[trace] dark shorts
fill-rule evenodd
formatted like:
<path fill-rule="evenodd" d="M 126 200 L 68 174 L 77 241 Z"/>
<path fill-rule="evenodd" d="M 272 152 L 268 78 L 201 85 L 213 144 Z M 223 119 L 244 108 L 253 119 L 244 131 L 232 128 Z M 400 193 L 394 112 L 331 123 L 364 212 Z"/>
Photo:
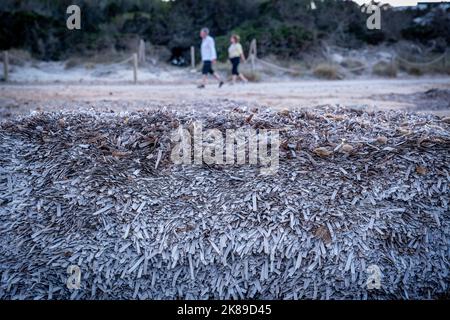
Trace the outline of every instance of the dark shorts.
<path fill-rule="evenodd" d="M 210 74 L 214 74 L 214 70 L 212 68 L 212 62 L 210 61 L 203 61 L 202 74 L 205 75 Z"/>
<path fill-rule="evenodd" d="M 240 62 L 240 57 L 233 57 L 235 58 L 231 58 L 230 61 L 232 64 L 232 75 L 239 75 L 238 67 Z"/>

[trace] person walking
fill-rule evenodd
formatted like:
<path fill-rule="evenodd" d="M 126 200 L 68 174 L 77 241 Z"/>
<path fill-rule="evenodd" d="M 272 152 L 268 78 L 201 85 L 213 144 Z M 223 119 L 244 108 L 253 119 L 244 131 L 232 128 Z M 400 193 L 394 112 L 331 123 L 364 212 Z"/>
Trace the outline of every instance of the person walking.
<path fill-rule="evenodd" d="M 201 57 L 203 65 L 202 70 L 202 83 L 197 88 L 205 88 L 207 80 L 209 74 L 212 74 L 219 82 L 219 88 L 223 86 L 223 82 L 219 74 L 213 70 L 212 65 L 216 63 L 217 56 L 214 39 L 209 35 L 209 28 L 202 28 L 200 32 L 200 37 L 202 38 L 201 49 Z"/>
<path fill-rule="evenodd" d="M 248 82 L 248 81 L 244 75 L 240 73 L 239 72 L 238 68 L 241 61 L 245 62 L 245 55 L 244 55 L 242 46 L 240 43 L 240 37 L 235 34 L 231 36 L 230 40 L 231 44 L 229 48 L 228 49 L 229 58 L 232 65 L 232 84 L 235 84 L 238 76 L 243 82 Z"/>

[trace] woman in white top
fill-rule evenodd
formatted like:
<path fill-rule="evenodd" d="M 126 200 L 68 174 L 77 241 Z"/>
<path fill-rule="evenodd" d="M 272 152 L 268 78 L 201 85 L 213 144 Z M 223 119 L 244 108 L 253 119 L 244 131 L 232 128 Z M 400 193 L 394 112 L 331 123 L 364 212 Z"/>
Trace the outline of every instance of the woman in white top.
<path fill-rule="evenodd" d="M 239 73 L 238 67 L 241 60 L 241 58 L 243 62 L 245 62 L 245 58 L 242 47 L 240 43 L 240 38 L 237 34 L 233 34 L 230 39 L 231 44 L 229 48 L 228 49 L 229 58 L 232 65 L 232 77 L 233 85 L 236 81 L 238 76 L 243 82 L 248 82 L 248 81 L 243 74 Z"/>

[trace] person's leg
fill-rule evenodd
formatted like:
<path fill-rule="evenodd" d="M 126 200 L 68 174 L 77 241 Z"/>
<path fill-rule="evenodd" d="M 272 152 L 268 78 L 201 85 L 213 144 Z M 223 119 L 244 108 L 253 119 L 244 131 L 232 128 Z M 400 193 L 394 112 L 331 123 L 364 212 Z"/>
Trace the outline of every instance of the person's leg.
<path fill-rule="evenodd" d="M 248 81 L 248 80 L 241 72 L 239 75 L 239 78 L 243 81 L 247 83 Z"/>
<path fill-rule="evenodd" d="M 234 62 L 233 58 L 230 58 L 229 60 L 231 64 L 232 68 L 231 69 L 232 80 L 231 84 L 234 85 L 236 81 L 236 78 L 234 74 Z"/>
<path fill-rule="evenodd" d="M 213 74 L 215 77 L 219 82 L 219 88 L 222 87 L 222 86 L 224 83 L 222 79 L 218 73 L 214 72 L 214 74 Z"/>
<path fill-rule="evenodd" d="M 223 84 L 223 82 L 219 74 L 213 70 L 212 66 L 212 62 L 209 62 L 209 67 L 207 71 L 208 74 L 212 74 L 219 82 L 219 89 Z"/>
<path fill-rule="evenodd" d="M 216 72 L 214 72 L 213 75 L 219 82 L 223 80 L 222 79 L 218 73 Z"/>
<path fill-rule="evenodd" d="M 198 85 L 198 88 L 205 88 L 206 83 L 207 81 L 207 77 L 208 75 L 211 71 L 211 66 L 209 61 L 205 61 L 203 62 L 202 71 L 202 80 L 200 85 Z"/>
<path fill-rule="evenodd" d="M 218 73 L 214 71 L 212 71 L 213 76 L 219 81 L 219 88 L 222 87 L 222 86 L 224 83 L 222 79 Z"/>
<path fill-rule="evenodd" d="M 235 83 L 239 75 L 238 68 L 240 60 L 239 56 L 231 59 L 232 65 L 232 73 L 233 83 Z"/>
<path fill-rule="evenodd" d="M 197 87 L 201 89 L 201 88 L 205 88 L 205 87 L 207 80 L 207 75 L 202 75 L 201 83 L 197 86 Z"/>

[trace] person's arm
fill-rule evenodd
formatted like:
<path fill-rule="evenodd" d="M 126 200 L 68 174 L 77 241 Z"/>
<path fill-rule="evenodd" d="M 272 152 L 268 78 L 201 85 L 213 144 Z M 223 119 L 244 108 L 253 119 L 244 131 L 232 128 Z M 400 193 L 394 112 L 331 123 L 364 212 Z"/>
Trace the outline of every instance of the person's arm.
<path fill-rule="evenodd" d="M 215 47 L 215 42 L 213 38 L 210 38 L 211 57 L 212 62 L 215 63 L 216 63 L 217 57 L 217 55 Z"/>

